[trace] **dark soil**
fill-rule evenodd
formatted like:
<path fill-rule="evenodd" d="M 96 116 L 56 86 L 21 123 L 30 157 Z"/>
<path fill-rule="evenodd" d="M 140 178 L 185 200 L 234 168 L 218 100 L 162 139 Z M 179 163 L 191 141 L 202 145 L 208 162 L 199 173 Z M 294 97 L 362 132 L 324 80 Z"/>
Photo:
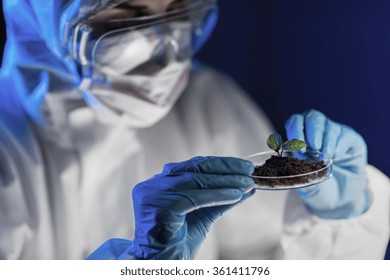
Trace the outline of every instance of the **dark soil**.
<path fill-rule="evenodd" d="M 293 157 L 287 157 L 271 156 L 263 165 L 259 166 L 255 166 L 255 170 L 252 176 L 272 177 L 287 176 L 303 174 L 312 172 L 326 167 L 324 161 L 314 162 L 303 160 L 298 159 Z M 265 179 L 255 179 L 255 183 L 261 185 L 273 187 L 277 185 L 294 185 L 307 183 L 311 180 L 316 179 L 312 177 L 314 176 L 317 178 L 325 174 L 325 170 L 322 174 L 311 175 L 299 176 L 294 178 L 272 179 L 269 180 Z"/>

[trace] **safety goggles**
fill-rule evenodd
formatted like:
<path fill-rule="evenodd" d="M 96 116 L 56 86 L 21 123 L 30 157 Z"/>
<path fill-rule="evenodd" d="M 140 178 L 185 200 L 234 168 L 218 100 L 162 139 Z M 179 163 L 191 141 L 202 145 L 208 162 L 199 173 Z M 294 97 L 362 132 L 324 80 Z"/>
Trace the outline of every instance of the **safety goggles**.
<path fill-rule="evenodd" d="M 156 47 L 155 55 L 158 56 L 164 53 L 163 49 L 161 45 L 167 43 L 173 46 L 172 49 L 176 52 L 178 56 L 190 56 L 189 46 L 180 45 L 180 40 L 175 41 L 175 33 L 181 32 L 183 24 L 191 25 L 189 31 L 191 33 L 192 41 L 190 48 L 194 51 L 209 33 L 211 19 L 216 10 L 216 0 L 198 0 L 196 1 L 190 1 L 183 7 L 155 15 L 126 18 L 105 19 L 101 20 L 92 18 L 80 23 L 76 26 L 72 41 L 71 52 L 73 59 L 83 66 L 92 66 L 99 62 L 99 55 L 107 45 L 107 41 L 111 44 L 115 43 L 116 38 L 120 38 L 120 44 L 130 44 L 135 43 L 136 36 L 128 36 L 131 32 L 136 31 L 143 33 Z M 134 51 L 133 55 L 135 60 L 142 56 L 142 48 L 138 52 Z"/>

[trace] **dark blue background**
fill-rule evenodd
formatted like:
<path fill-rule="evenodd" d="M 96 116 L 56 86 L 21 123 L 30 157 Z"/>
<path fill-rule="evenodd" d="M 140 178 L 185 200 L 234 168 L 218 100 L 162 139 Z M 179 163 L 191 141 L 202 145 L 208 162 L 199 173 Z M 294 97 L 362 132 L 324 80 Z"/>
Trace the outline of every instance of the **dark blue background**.
<path fill-rule="evenodd" d="M 271 119 L 279 132 L 284 133 L 284 122 L 291 114 L 313 108 L 320 110 L 334 120 L 349 125 L 362 134 L 368 145 L 368 161 L 390 176 L 390 167 L 388 145 L 390 138 L 390 96 L 390 1 L 386 0 L 245 0 L 236 1 L 220 0 L 220 20 L 213 36 L 198 56 L 206 62 L 231 74 L 264 110 Z M 390 245 L 386 257 L 390 260 Z"/>
<path fill-rule="evenodd" d="M 335 121 L 350 125 L 363 135 L 369 147 L 369 162 L 390 176 L 390 163 L 388 159 L 388 144 L 390 133 L 388 122 L 390 118 L 389 96 L 390 92 L 390 1 L 384 0 L 220 0 L 220 20 L 212 37 L 198 56 L 204 61 L 232 75 L 263 109 L 268 115 L 280 133 L 284 133 L 283 124 L 291 114 L 315 108 L 323 112 Z M 390 260 L 390 251 L 386 256 Z M 1 37 L 4 41 L 4 30 Z"/>
<path fill-rule="evenodd" d="M 390 92 L 390 1 L 386 0 L 255 0 L 244 0 L 236 1 L 222 0 L 220 7 L 220 20 L 214 35 L 199 55 L 203 60 L 230 73 L 266 112 L 278 130 L 283 133 L 283 124 L 291 114 L 313 108 L 320 110 L 336 121 L 350 125 L 363 135 L 369 147 L 369 161 L 390 177 L 390 163 L 388 159 L 387 142 L 390 138 L 390 128 L 388 122 L 390 118 L 389 96 Z"/>

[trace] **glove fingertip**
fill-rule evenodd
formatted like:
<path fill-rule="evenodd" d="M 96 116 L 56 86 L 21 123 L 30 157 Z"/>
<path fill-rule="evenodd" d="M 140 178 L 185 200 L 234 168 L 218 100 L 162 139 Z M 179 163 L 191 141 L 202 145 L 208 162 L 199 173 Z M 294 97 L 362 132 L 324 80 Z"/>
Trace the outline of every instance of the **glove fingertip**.
<path fill-rule="evenodd" d="M 252 190 L 248 192 L 243 194 L 241 198 L 240 203 L 245 201 L 251 197 L 256 191 L 257 190 L 253 189 Z"/>
<path fill-rule="evenodd" d="M 243 195 L 244 195 L 242 191 L 238 189 L 232 188 L 228 188 L 230 189 L 225 189 L 220 191 L 221 198 L 220 200 L 221 204 L 233 204 L 241 200 Z"/>
<path fill-rule="evenodd" d="M 298 114 L 291 115 L 285 124 L 286 135 L 289 140 L 296 138 L 302 140 L 304 140 L 304 136 L 303 132 L 304 128 L 304 119 L 302 115 Z"/>
<path fill-rule="evenodd" d="M 299 188 L 296 190 L 298 194 L 299 194 L 302 199 L 305 199 L 311 197 L 317 193 L 318 193 L 319 189 L 319 185 L 316 185 L 307 187 L 301 188 Z"/>
<path fill-rule="evenodd" d="M 247 168 L 245 168 L 247 172 L 245 173 L 248 175 L 252 175 L 255 169 L 254 165 L 251 161 L 245 160 L 245 167 Z"/>

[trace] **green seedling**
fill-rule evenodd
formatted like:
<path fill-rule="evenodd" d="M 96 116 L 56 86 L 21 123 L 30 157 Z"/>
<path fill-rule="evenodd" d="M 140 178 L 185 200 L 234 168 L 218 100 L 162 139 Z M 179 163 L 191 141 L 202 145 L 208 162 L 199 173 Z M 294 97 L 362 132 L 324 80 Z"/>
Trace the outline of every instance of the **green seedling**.
<path fill-rule="evenodd" d="M 307 144 L 303 141 L 298 139 L 294 139 L 287 141 L 286 140 L 283 144 L 282 137 L 278 133 L 274 133 L 268 137 L 267 142 L 268 147 L 273 150 L 277 153 L 279 157 L 282 157 L 284 151 L 291 151 L 289 152 L 297 151 L 306 147 L 307 147 Z"/>

